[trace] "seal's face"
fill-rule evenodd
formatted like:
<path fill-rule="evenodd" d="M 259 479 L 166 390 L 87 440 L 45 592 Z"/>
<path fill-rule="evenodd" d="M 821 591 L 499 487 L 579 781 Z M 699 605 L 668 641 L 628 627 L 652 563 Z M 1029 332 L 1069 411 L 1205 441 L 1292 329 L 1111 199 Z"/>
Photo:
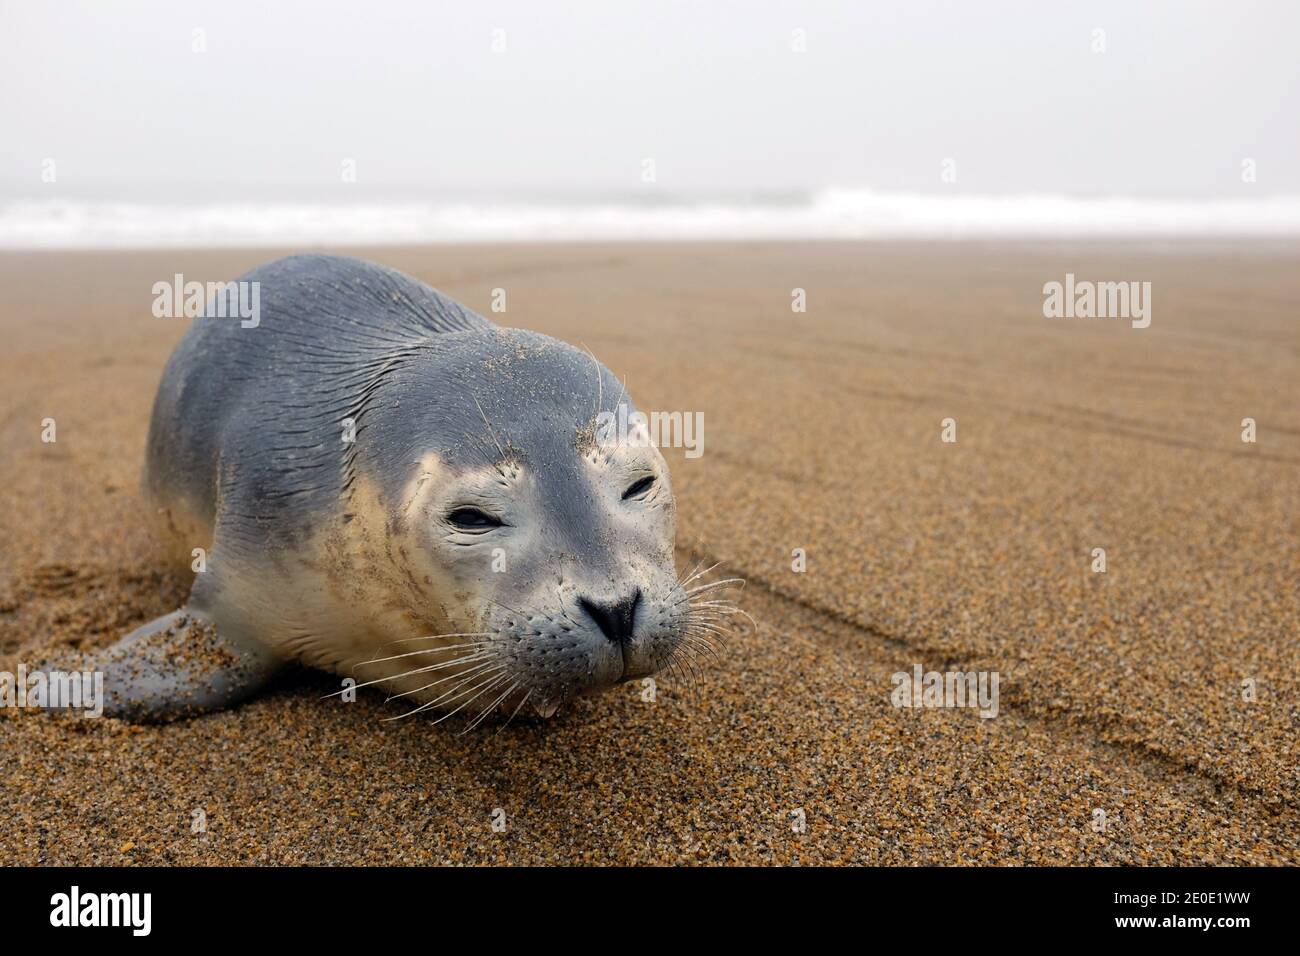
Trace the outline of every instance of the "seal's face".
<path fill-rule="evenodd" d="M 447 630 L 412 643 L 418 653 L 397 661 L 405 669 L 414 663 L 421 671 L 398 682 L 410 696 L 437 709 L 479 712 L 529 705 L 545 717 L 567 698 L 654 673 L 666 665 L 690 630 L 691 608 L 674 562 L 674 501 L 667 464 L 642 431 L 603 428 L 626 398 L 614 376 L 584 353 L 535 333 L 504 331 L 474 337 L 436 362 L 438 374 L 464 383 L 464 390 L 449 390 L 442 379 L 440 407 L 420 409 L 437 424 L 438 440 L 422 450 L 402 482 L 401 533 L 415 553 L 406 555 L 412 577 L 431 586 L 433 604 L 423 619 L 444 623 Z M 403 400 L 402 416 L 412 412 Z"/>
<path fill-rule="evenodd" d="M 673 653 L 688 621 L 688 606 L 673 565 L 674 505 L 667 466 L 656 448 L 621 445 L 579 445 L 576 441 L 565 462 L 539 469 L 524 457 L 447 475 L 432 483 L 424 500 L 429 553 L 466 599 L 460 618 L 469 629 L 479 622 L 486 642 L 478 647 L 486 673 L 494 663 L 503 678 L 510 677 L 544 715 L 567 697 L 659 671 Z"/>

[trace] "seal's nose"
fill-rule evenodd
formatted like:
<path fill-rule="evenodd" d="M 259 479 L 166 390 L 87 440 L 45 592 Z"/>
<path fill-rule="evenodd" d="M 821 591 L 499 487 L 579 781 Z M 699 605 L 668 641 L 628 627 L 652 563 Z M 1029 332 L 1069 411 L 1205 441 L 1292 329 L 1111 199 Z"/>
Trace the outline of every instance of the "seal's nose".
<path fill-rule="evenodd" d="M 639 588 L 634 588 L 630 593 L 610 602 L 596 602 L 583 597 L 578 600 L 579 605 L 595 622 L 603 634 L 612 642 L 621 645 L 630 641 L 633 634 L 635 614 L 641 595 Z"/>

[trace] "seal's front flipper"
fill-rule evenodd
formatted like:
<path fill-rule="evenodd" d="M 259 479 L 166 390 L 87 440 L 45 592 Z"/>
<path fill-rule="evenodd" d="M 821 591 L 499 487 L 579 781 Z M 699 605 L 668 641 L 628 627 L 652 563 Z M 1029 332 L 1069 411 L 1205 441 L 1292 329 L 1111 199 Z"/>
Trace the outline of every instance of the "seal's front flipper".
<path fill-rule="evenodd" d="M 136 629 L 93 659 L 94 669 L 104 673 L 104 714 L 140 722 L 173 720 L 231 706 L 260 689 L 278 669 L 281 662 L 256 641 L 244 638 L 228 629 L 222 632 L 204 612 L 188 607 L 157 618 Z"/>

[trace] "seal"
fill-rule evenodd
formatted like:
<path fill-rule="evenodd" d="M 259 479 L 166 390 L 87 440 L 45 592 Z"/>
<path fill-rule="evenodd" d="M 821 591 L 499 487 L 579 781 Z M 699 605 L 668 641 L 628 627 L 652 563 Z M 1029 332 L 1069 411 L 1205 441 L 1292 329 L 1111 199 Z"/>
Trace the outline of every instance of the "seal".
<path fill-rule="evenodd" d="M 153 407 L 142 487 L 178 557 L 198 569 L 186 605 L 129 633 L 101 656 L 108 714 L 139 720 L 167 720 L 227 707 L 256 693 L 284 664 L 297 662 L 343 675 L 345 687 L 379 685 L 420 711 L 472 714 L 471 726 L 494 712 L 513 715 L 527 703 L 547 717 L 567 699 L 688 662 L 717 643 L 737 609 L 718 597 L 735 579 L 699 584 L 703 571 L 679 576 L 674 560 L 675 506 L 667 463 L 643 434 L 612 438 L 602 424 L 631 401 L 613 374 L 590 354 L 536 332 L 501 328 L 407 275 L 357 259 L 309 254 L 272 261 L 239 278 L 260 290 L 259 322 L 196 318 L 166 365 Z"/>

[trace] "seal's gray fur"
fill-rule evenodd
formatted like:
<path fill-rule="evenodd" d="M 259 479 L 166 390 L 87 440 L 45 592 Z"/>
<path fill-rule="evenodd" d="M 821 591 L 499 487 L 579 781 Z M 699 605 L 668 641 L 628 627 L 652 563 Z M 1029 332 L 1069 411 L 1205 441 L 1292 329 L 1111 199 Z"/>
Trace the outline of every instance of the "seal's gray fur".
<path fill-rule="evenodd" d="M 248 272 L 237 281 L 259 283 L 261 312 L 257 327 L 245 328 L 238 321 L 195 320 L 169 360 L 154 403 L 146 459 L 145 491 L 157 498 L 181 493 L 213 517 L 218 499 L 247 506 L 251 517 L 274 512 L 267 530 L 276 536 L 292 535 L 320 507 L 333 507 L 347 474 L 338 466 L 343 421 L 350 418 L 364 429 L 364 414 L 399 371 L 430 356 L 441 335 L 492 330 L 493 323 L 406 275 L 357 259 L 323 255 L 301 255 L 278 260 Z"/>

